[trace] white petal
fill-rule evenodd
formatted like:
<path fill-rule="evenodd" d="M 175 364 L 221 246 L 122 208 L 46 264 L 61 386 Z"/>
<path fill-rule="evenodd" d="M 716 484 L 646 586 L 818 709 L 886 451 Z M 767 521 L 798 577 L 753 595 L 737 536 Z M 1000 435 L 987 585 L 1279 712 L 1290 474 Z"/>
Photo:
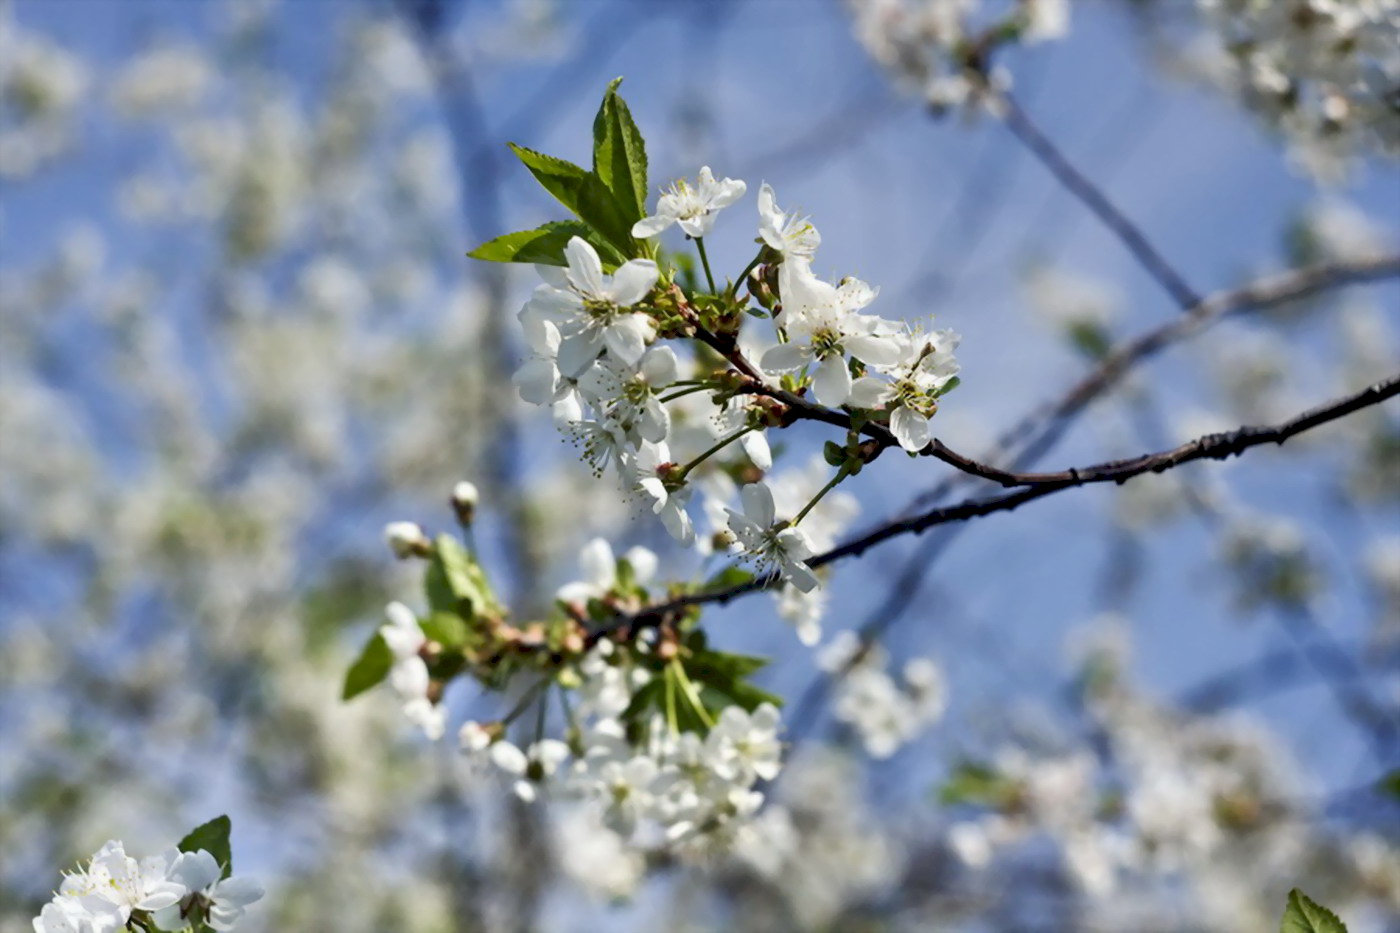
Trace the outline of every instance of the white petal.
<path fill-rule="evenodd" d="M 654 397 L 648 397 L 643 407 L 642 417 L 638 426 L 639 433 L 644 440 L 655 443 L 665 441 L 669 433 L 670 427 L 670 415 L 666 408 Z"/>
<path fill-rule="evenodd" d="M 602 590 L 610 589 L 615 584 L 615 558 L 610 544 L 603 538 L 594 538 L 585 545 L 580 554 L 580 563 L 585 579 Z"/>
<path fill-rule="evenodd" d="M 806 564 L 799 561 L 785 563 L 783 568 L 786 573 L 787 581 L 803 593 L 809 593 L 820 586 L 820 582 L 816 575 Z"/>
<path fill-rule="evenodd" d="M 607 348 L 622 361 L 631 366 L 636 366 L 646 349 L 646 341 L 654 332 L 649 320 L 642 314 L 631 314 L 620 317 L 607 327 L 603 333 Z"/>
<path fill-rule="evenodd" d="M 767 350 L 763 355 L 760 361 L 760 368 L 766 372 L 775 373 L 789 372 L 798 369 L 806 363 L 808 358 L 809 348 L 807 344 L 787 343 L 775 346 Z"/>
<path fill-rule="evenodd" d="M 712 228 L 715 218 L 713 213 L 706 212 L 694 217 L 678 219 L 678 223 L 682 230 L 689 236 L 696 239 L 706 236 Z"/>
<path fill-rule="evenodd" d="M 658 558 L 656 553 L 645 547 L 639 546 L 634 546 L 625 553 L 625 558 L 632 567 L 634 572 L 634 577 L 637 582 L 644 585 L 654 578 L 658 565 Z"/>
<path fill-rule="evenodd" d="M 812 382 L 813 394 L 818 402 L 829 407 L 835 407 L 845 404 L 849 396 L 851 388 L 851 379 L 849 370 L 843 357 L 834 355 L 822 361 L 814 372 Z"/>
<path fill-rule="evenodd" d="M 559 371 L 565 376 L 572 378 L 580 374 L 597 359 L 604 346 L 603 334 L 596 329 L 589 329 L 563 339 L 560 345 L 557 363 Z"/>
<path fill-rule="evenodd" d="M 747 189 L 746 181 L 726 178 L 717 184 L 715 193 L 710 200 L 709 205 L 711 210 L 717 210 L 731 205 L 745 194 Z"/>
<path fill-rule="evenodd" d="M 489 753 L 492 761 L 498 768 L 508 773 L 516 775 L 523 775 L 528 767 L 528 760 L 523 751 L 513 744 L 507 741 L 498 741 L 491 745 Z"/>
<path fill-rule="evenodd" d="M 390 671 L 390 683 L 394 690 L 402 697 L 406 699 L 420 698 L 426 696 L 430 681 L 429 673 L 426 664 L 420 656 L 409 656 L 397 660 Z"/>
<path fill-rule="evenodd" d="M 563 267 L 547 264 L 535 264 L 536 271 L 546 284 L 560 290 L 566 290 L 571 286 Z"/>
<path fill-rule="evenodd" d="M 654 287 L 659 276 L 659 270 L 654 261 L 641 259 L 633 259 L 620 266 L 614 275 L 611 290 L 612 300 L 621 307 L 628 307 L 642 300 Z"/>
<path fill-rule="evenodd" d="M 890 423 L 890 428 L 902 447 L 907 451 L 917 453 L 929 443 L 929 419 L 906 407 L 902 406 L 892 412 Z"/>
<path fill-rule="evenodd" d="M 649 349 L 640 364 L 640 369 L 648 384 L 654 388 L 665 388 L 675 381 L 678 373 L 678 361 L 673 349 L 666 345 L 658 345 Z"/>
<path fill-rule="evenodd" d="M 631 232 L 633 237 L 645 239 L 659 234 L 675 222 L 675 216 L 658 214 L 635 222 Z"/>
<path fill-rule="evenodd" d="M 740 437 L 740 443 L 746 454 L 755 466 L 765 472 L 772 468 L 772 458 L 771 449 L 764 432 L 760 431 L 752 431 Z"/>
<path fill-rule="evenodd" d="M 854 356 L 867 363 L 878 366 L 888 366 L 897 362 L 900 355 L 900 347 L 899 342 L 890 338 L 871 335 L 847 336 L 842 343 L 845 349 Z"/>
<path fill-rule="evenodd" d="M 891 384 L 872 376 L 865 376 L 854 381 L 847 403 L 854 407 L 871 409 L 881 407 L 893 393 Z"/>
<path fill-rule="evenodd" d="M 661 517 L 663 524 L 672 538 L 684 546 L 688 546 L 694 541 L 694 534 L 693 525 L 688 513 L 680 503 L 672 499 L 661 513 Z"/>
<path fill-rule="evenodd" d="M 565 254 L 569 264 L 567 274 L 569 280 L 576 290 L 590 298 L 605 298 L 603 272 L 601 262 L 595 248 L 582 238 L 576 236 L 571 238 L 565 249 Z"/>
<path fill-rule="evenodd" d="M 771 527 L 775 520 L 775 508 L 772 493 L 766 484 L 760 482 L 743 486 L 740 493 L 744 511 L 744 517 L 763 529 Z"/>
<path fill-rule="evenodd" d="M 555 400 L 558 372 L 553 362 L 546 359 L 533 359 L 525 362 L 513 375 L 512 382 L 517 388 L 522 399 L 536 405 L 550 404 Z"/>

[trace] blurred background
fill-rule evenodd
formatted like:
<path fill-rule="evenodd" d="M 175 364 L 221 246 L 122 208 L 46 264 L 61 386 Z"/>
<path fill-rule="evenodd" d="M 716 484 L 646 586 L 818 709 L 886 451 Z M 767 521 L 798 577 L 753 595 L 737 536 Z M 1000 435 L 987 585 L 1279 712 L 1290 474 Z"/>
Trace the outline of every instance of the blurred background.
<path fill-rule="evenodd" d="M 488 566 L 523 613 L 577 574 L 577 550 L 591 536 L 658 549 L 665 577 L 687 577 L 696 566 L 576 460 L 543 413 L 518 401 L 508 379 L 523 351 L 513 317 L 533 284 L 531 270 L 473 263 L 463 253 L 487 238 L 552 219 L 558 209 L 505 149 L 506 140 L 585 162 L 596 102 L 615 75 L 647 137 L 654 185 L 707 164 L 812 215 L 824 237 L 817 271 L 880 285 L 875 311 L 961 331 L 962 385 L 936 418 L 936 434 L 957 450 L 980 451 L 1019 416 L 1065 391 L 1111 346 L 1181 313 L 1117 240 L 991 116 L 936 116 L 880 60 L 878 5 L 810 0 L 198 0 L 0 0 L 0 931 L 24 931 L 65 868 L 111 837 L 154 853 L 218 812 L 233 816 L 236 866 L 268 887 L 248 931 L 930 930 L 1273 930 L 1293 884 L 1340 912 L 1355 933 L 1400 930 L 1400 795 L 1397 742 L 1356 710 L 1392 720 L 1400 703 L 1400 410 L 1392 404 L 1243 459 L 1067 493 L 939 535 L 898 540 L 836 568 L 824 634 L 874 627 L 893 671 L 910 658 L 934 659 L 947 682 L 948 709 L 888 757 L 875 758 L 829 703 L 840 692 L 762 594 L 710 612 L 714 643 L 776 658 L 760 683 L 787 698 L 794 759 L 773 792 L 763 843 L 698 866 L 646 857 L 571 812 L 526 807 L 405 724 L 387 691 L 340 703 L 342 674 L 390 599 L 414 599 L 417 570 L 390 559 L 381 531 L 394 518 L 448 530 L 452 483 L 470 478 L 484 490 L 477 535 Z M 1400 251 L 1400 170 L 1366 150 L 1318 155 L 1250 113 L 1211 63 L 1208 31 L 1191 0 L 1073 2 L 1067 37 L 1011 50 L 1003 61 L 1024 110 L 1203 295 L 1310 264 L 1360 261 Z M 1212 430 L 1277 421 L 1400 369 L 1400 287 L 1393 281 L 1338 289 L 1231 319 L 1158 355 L 1091 408 L 1040 464 L 1049 469 L 1164 448 Z M 895 515 L 948 475 L 940 463 L 887 456 L 853 483 L 857 532 Z M 711 256 L 732 275 L 752 253 L 748 198 L 720 219 Z M 826 436 L 787 431 L 774 474 L 806 470 Z M 480 713 L 468 691 L 447 696 L 455 721 Z"/>

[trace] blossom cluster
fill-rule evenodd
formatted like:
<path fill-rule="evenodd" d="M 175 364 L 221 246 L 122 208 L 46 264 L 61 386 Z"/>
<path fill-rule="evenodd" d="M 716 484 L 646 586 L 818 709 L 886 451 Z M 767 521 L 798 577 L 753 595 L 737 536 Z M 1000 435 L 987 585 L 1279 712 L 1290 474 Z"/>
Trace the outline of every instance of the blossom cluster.
<path fill-rule="evenodd" d="M 773 394 L 782 389 L 808 393 L 821 407 L 861 409 L 884 421 L 903 449 L 915 454 L 930 444 L 930 423 L 942 395 L 957 384 L 956 333 L 894 322 L 863 311 L 879 292 L 855 277 L 829 282 L 814 274 L 811 264 L 821 236 L 809 218 L 780 209 L 771 186 L 763 184 L 758 197 L 758 254 L 738 280 L 719 290 L 710 277 L 708 294 L 696 283 L 687 294 L 674 267 L 663 269 L 653 258 L 631 258 L 607 273 L 598 249 L 582 236 L 572 236 L 562 250 L 566 266 L 536 265 L 543 280 L 518 315 L 531 353 L 514 378 L 524 400 L 551 407 L 556 423 L 599 476 L 611 471 L 629 494 L 648 504 L 674 539 L 686 546 L 697 542 L 689 501 L 722 461 L 710 459 L 736 441 L 758 476 L 773 465 L 766 431 L 789 422 L 790 414 Z M 720 535 L 700 545 L 735 550 L 804 593 L 813 591 L 820 582 L 805 560 L 815 553 L 812 536 L 802 524 L 811 503 L 779 515 L 770 487 L 755 480 L 719 506 L 729 518 Z M 655 213 L 634 223 L 632 235 L 650 238 L 675 224 L 698 244 L 709 276 L 703 242 L 720 213 L 748 190 L 744 181 L 717 177 L 705 166 L 694 184 L 680 180 L 661 196 Z M 725 337 L 736 347 L 722 370 L 692 345 L 702 340 L 704 309 L 718 306 Z M 749 310 L 771 318 L 774 331 L 768 339 L 740 326 Z M 743 284 L 761 307 L 754 309 L 737 293 Z M 688 430 L 695 423 L 707 423 L 708 432 Z M 666 337 L 682 338 L 679 354 Z"/>
<path fill-rule="evenodd" d="M 513 780 L 514 792 L 523 799 L 577 800 L 597 810 L 605 827 L 625 839 L 647 840 L 682 850 L 708 848 L 727 838 L 760 808 L 764 795 L 754 785 L 776 778 L 781 768 L 780 716 L 773 704 L 761 703 L 751 713 L 736 705 L 724 707 L 706 735 L 677 731 L 655 712 L 630 731 L 640 735 L 634 740 L 622 718 L 638 692 L 654 681 L 648 670 L 617 664 L 611 642 L 603 642 L 579 663 L 577 722 L 568 742 L 546 737 L 521 745 L 500 736 L 499 728 L 469 720 L 459 731 L 461 747 L 476 764 L 488 764 Z"/>
<path fill-rule="evenodd" d="M 1391 156 L 1400 156 L 1400 2 L 1389 0 L 1344 3 L 1333 0 L 1280 0 L 1266 4 L 1252 0 L 1197 0 L 1211 32 L 1216 55 L 1208 69 L 1214 77 L 1260 117 L 1292 139 L 1304 164 L 1321 174 L 1336 175 L 1355 151 L 1372 147 Z"/>
<path fill-rule="evenodd" d="M 819 665 L 837 680 L 831 707 L 834 717 L 852 730 L 868 753 L 875 759 L 888 758 L 942 716 L 946 705 L 946 687 L 942 672 L 930 658 L 912 658 L 905 662 L 899 681 L 889 673 L 887 653 L 877 645 L 863 644 L 853 632 L 844 631 L 823 648 L 818 657 Z"/>
<path fill-rule="evenodd" d="M 984 0 L 847 0 L 854 16 L 854 33 L 867 52 L 901 84 L 924 97 L 936 109 L 995 107 L 995 92 L 1009 88 L 1012 79 L 1004 69 L 991 67 L 990 57 L 998 45 L 1014 41 L 1030 44 L 1062 38 L 1068 32 L 1070 5 L 1068 0 L 1018 0 L 1014 2 L 988 2 Z"/>
<path fill-rule="evenodd" d="M 249 906 L 263 896 L 262 888 L 248 878 L 230 877 L 214 855 L 203 849 L 184 851 L 172 848 L 158 855 L 138 859 L 127 854 L 121 841 L 110 841 L 103 845 L 81 869 L 66 876 L 54 897 L 33 922 L 34 933 L 109 933 L 130 929 L 174 933 L 178 931 L 233 930 Z"/>

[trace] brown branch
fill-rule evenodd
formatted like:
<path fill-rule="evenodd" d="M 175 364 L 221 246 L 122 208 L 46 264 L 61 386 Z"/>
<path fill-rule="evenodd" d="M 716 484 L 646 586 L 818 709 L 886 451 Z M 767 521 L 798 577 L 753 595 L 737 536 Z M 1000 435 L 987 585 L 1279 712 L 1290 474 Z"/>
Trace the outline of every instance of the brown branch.
<path fill-rule="evenodd" d="M 1258 427 L 1245 426 L 1233 431 L 1207 435 L 1169 450 L 1062 471 L 1056 480 L 994 497 L 971 499 L 949 506 L 940 507 L 911 518 L 891 522 L 863 536 L 810 559 L 807 563 L 814 568 L 861 554 L 880 543 L 908 534 L 920 534 L 929 528 L 1011 510 L 1027 502 L 1074 487 L 1112 482 L 1118 485 L 1146 472 L 1160 473 L 1197 460 L 1214 459 L 1223 460 L 1256 446 L 1271 444 L 1280 445 L 1292 437 L 1384 401 L 1400 394 L 1400 373 L 1364 389 L 1311 410 L 1278 425 Z M 594 633 L 594 638 L 626 628 L 648 627 L 663 622 L 693 606 L 727 603 L 736 597 L 778 584 L 780 577 L 771 573 L 737 586 L 681 596 L 618 619 Z"/>
<path fill-rule="evenodd" d="M 1002 433 L 985 459 L 995 460 L 1030 437 L 1030 442 L 1016 458 L 1017 463 L 1027 462 L 1052 447 L 1089 405 L 1119 383 L 1135 366 L 1225 317 L 1240 312 L 1265 309 L 1304 298 L 1339 287 L 1400 276 L 1400 254 L 1353 261 L 1318 264 L 1258 281 L 1237 289 L 1211 295 L 1184 314 L 1137 337 L 1106 356 L 1098 366 L 1057 399 L 1035 408 Z M 943 483 L 915 499 L 911 507 L 923 506 L 949 492 L 950 483 Z"/>
<path fill-rule="evenodd" d="M 1113 233 L 1146 271 L 1167 291 L 1178 306 L 1184 310 L 1198 305 L 1202 299 L 1177 271 L 1152 245 L 1138 227 L 1125 216 L 1099 189 L 1074 167 L 1051 141 L 1044 136 L 1010 95 L 1005 93 L 1000 99 L 1002 120 L 1015 137 L 1077 198 Z"/>
<path fill-rule="evenodd" d="M 1053 444 L 1076 415 L 1120 380 L 1135 364 L 1233 311 L 1279 304 L 1343 284 L 1400 274 L 1400 256 L 1387 256 L 1350 263 L 1325 264 L 1275 277 L 1198 301 L 1185 314 L 1145 334 L 1105 357 L 1098 368 L 1072 387 L 1062 398 L 1027 415 L 998 439 L 992 458 L 1009 448 L 1043 422 L 1048 422 L 1034 446 L 1043 449 Z M 855 425 L 849 410 L 828 409 L 798 394 L 770 385 L 735 346 L 700 328 L 696 336 L 717 351 L 749 379 L 738 391 L 766 396 L 784 404 L 794 420 L 813 420 L 849 430 Z M 1017 472 L 962 454 L 935 438 L 920 451 L 966 474 L 1009 487 L 1056 485 L 1069 478 L 1068 472 Z M 884 449 L 899 445 L 885 424 L 865 420 L 860 431 L 878 443 L 867 459 L 872 459 Z M 937 489 L 939 495 L 947 491 L 946 484 Z M 916 501 L 926 502 L 928 494 Z"/>

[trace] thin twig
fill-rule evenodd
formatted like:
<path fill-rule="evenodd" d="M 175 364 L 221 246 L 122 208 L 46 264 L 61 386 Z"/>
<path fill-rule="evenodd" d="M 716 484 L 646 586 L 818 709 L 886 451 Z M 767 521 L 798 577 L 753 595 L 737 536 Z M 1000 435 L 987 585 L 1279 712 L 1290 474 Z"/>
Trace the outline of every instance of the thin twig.
<path fill-rule="evenodd" d="M 1060 151 L 1035 125 L 1010 94 L 1001 97 L 1001 114 L 1004 123 L 1014 136 L 1063 184 L 1066 189 L 1088 207 L 1120 241 L 1139 263 L 1169 294 L 1183 311 L 1200 303 L 1200 296 L 1148 240 L 1141 230 L 1122 213 L 1097 186 L 1075 168 Z"/>
<path fill-rule="evenodd" d="M 814 568 L 859 555 L 885 541 L 908 534 L 919 534 L 933 527 L 1015 509 L 1025 503 L 1069 488 L 1110 482 L 1119 484 L 1147 472 L 1160 473 L 1196 460 L 1225 459 L 1266 443 L 1279 445 L 1297 435 L 1400 395 L 1400 373 L 1362 390 L 1313 409 L 1278 425 L 1257 427 L 1246 426 L 1230 432 L 1210 434 L 1166 451 L 1062 471 L 1057 482 L 1031 486 L 998 496 L 965 500 L 953 505 L 936 508 L 911 518 L 890 522 L 861 537 L 812 558 L 806 562 Z M 667 618 L 690 607 L 708 604 L 724 604 L 741 595 L 770 587 L 780 581 L 776 574 L 768 574 L 743 584 L 684 596 L 646 608 L 630 616 L 619 618 L 601 631 L 610 632 Z"/>

